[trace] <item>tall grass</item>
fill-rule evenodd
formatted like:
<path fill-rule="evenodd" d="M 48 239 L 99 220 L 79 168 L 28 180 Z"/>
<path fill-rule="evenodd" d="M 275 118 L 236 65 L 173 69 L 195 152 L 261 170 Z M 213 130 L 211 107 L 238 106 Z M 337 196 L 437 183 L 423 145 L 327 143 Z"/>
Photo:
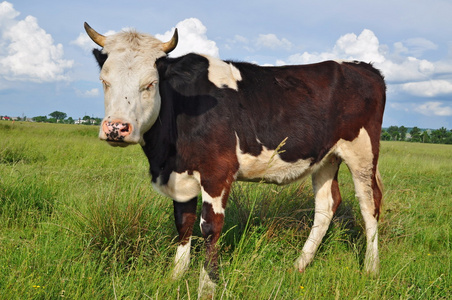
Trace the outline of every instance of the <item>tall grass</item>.
<path fill-rule="evenodd" d="M 180 281 L 172 281 L 170 275 L 176 243 L 171 200 L 157 194 L 151 189 L 147 161 L 139 147 L 113 148 L 97 139 L 97 127 L 74 125 L 0 122 L 0 274 L 0 299 L 195 299 L 199 273 L 204 257 L 203 245 L 197 225 L 193 242 L 191 268 Z M 452 291 L 451 266 L 452 208 L 452 146 L 395 142 L 383 142 L 379 167 L 385 184 L 385 198 L 380 230 L 381 274 L 377 279 L 368 278 L 362 271 L 365 245 L 363 225 L 350 176 L 344 165 L 339 172 L 340 187 L 344 201 L 338 211 L 314 261 L 304 273 L 296 272 L 293 265 L 309 232 L 313 216 L 313 198 L 310 181 L 280 187 L 262 184 L 235 183 L 226 212 L 226 222 L 220 242 L 221 262 L 220 279 L 216 299 L 449 299 Z"/>

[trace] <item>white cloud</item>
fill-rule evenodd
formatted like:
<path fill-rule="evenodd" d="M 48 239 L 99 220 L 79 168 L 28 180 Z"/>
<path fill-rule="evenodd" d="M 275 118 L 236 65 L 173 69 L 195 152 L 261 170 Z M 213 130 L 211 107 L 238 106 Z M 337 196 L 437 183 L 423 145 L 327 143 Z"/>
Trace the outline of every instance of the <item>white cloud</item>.
<path fill-rule="evenodd" d="M 98 88 L 92 88 L 94 89 L 83 91 L 81 91 L 77 89 L 75 89 L 77 95 L 82 97 L 89 98 L 96 97 L 100 95 L 100 92 Z"/>
<path fill-rule="evenodd" d="M 72 67 L 74 61 L 63 59 L 63 47 L 60 43 L 55 45 L 52 36 L 39 27 L 36 17 L 28 16 L 21 20 L 16 19 L 20 13 L 16 11 L 11 3 L 5 1 L 0 4 L 0 49 L 0 77 L 9 80 L 18 80 L 40 82 L 47 82 L 63 80 L 69 80 L 65 72 Z"/>
<path fill-rule="evenodd" d="M 385 60 L 382 64 L 377 64 L 377 67 L 381 68 L 387 80 L 393 82 L 401 82 L 412 81 L 425 80 L 431 77 L 435 70 L 435 66 L 433 63 L 426 60 L 421 60 L 414 57 L 407 57 L 400 61 Z"/>
<path fill-rule="evenodd" d="M 439 47 L 437 45 L 431 41 L 424 38 L 412 38 L 406 40 L 402 42 L 396 42 L 394 45 L 395 50 L 400 53 L 412 56 L 418 57 L 422 56 L 425 51 L 431 50 L 435 50 Z"/>
<path fill-rule="evenodd" d="M 380 63 L 384 62 L 385 58 L 380 47 L 378 39 L 372 31 L 365 28 L 358 37 L 355 33 L 350 33 L 340 37 L 336 42 L 335 46 L 329 51 L 318 53 L 314 52 L 314 53 L 305 52 L 301 54 L 300 53 L 289 56 L 287 63 L 292 64 L 302 64 L 313 63 L 326 60 L 342 59 L 347 60 L 358 60 L 367 62 Z M 284 64 L 287 62 L 279 61 L 278 64 Z"/>
<path fill-rule="evenodd" d="M 234 37 L 234 41 L 246 44 L 248 43 L 248 39 L 247 38 L 240 35 L 235 35 Z"/>
<path fill-rule="evenodd" d="M 258 38 L 256 43 L 258 47 L 273 49 L 273 50 L 278 49 L 284 49 L 288 50 L 291 49 L 292 45 L 290 41 L 284 38 L 280 39 L 274 34 L 260 34 Z"/>
<path fill-rule="evenodd" d="M 428 80 L 430 81 L 414 82 L 409 82 L 401 85 L 402 90 L 412 95 L 423 97 L 434 97 L 447 94 L 452 94 L 452 83 L 446 80 Z"/>
<path fill-rule="evenodd" d="M 4 1 L 5 2 L 0 3 L 0 26 L 3 27 L 9 26 L 20 13 L 14 10 L 13 6 L 11 3 Z"/>
<path fill-rule="evenodd" d="M 379 41 L 378 39 L 372 31 L 365 28 L 358 37 L 356 34 L 352 33 L 347 34 L 339 38 L 334 47 L 333 52 L 343 56 L 340 58 L 358 60 L 367 62 L 380 63 L 384 62 L 385 58 L 380 48 Z"/>
<path fill-rule="evenodd" d="M 452 107 L 450 106 L 444 106 L 443 102 L 432 101 L 431 102 L 427 102 L 417 106 L 414 111 L 416 111 L 427 116 L 438 116 L 445 117 L 452 116 Z"/>
<path fill-rule="evenodd" d="M 91 51 L 94 47 L 98 47 L 86 33 L 85 31 L 82 31 L 76 39 L 70 42 L 72 44 L 78 46 L 84 50 L 85 51 Z M 106 36 L 115 34 L 116 32 L 111 30 L 103 34 L 104 35 Z"/>
<path fill-rule="evenodd" d="M 83 50 L 88 51 L 92 50 L 93 48 L 92 40 L 89 37 L 85 32 L 81 33 L 80 33 L 76 40 L 70 42 L 70 43 L 78 46 L 83 49 Z"/>
<path fill-rule="evenodd" d="M 210 55 L 210 56 L 219 57 L 219 50 L 215 42 L 208 39 L 206 34 L 207 28 L 203 25 L 201 21 L 195 18 L 190 18 L 182 21 L 177 24 L 176 27 L 178 30 L 179 37 L 179 41 L 177 46 L 175 50 L 170 53 L 170 56 L 176 57 L 185 54 L 192 52 Z M 154 36 L 164 42 L 166 42 L 171 39 L 175 29 L 174 28 L 162 34 L 158 34 Z"/>

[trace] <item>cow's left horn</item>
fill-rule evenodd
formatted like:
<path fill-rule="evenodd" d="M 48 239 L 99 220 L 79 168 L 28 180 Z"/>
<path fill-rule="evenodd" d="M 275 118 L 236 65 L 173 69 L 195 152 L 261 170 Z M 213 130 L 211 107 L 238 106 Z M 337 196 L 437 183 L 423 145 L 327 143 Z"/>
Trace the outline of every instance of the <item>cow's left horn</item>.
<path fill-rule="evenodd" d="M 97 44 L 102 47 L 104 47 L 106 37 L 98 33 L 87 24 L 89 23 L 84 22 L 84 27 L 87 33 L 92 40 Z"/>
<path fill-rule="evenodd" d="M 162 48 L 163 46 L 163 51 L 168 54 L 169 53 L 174 50 L 177 45 L 178 41 L 178 33 L 177 28 L 176 28 L 172 38 L 171 40 L 165 43 L 163 43 Z"/>

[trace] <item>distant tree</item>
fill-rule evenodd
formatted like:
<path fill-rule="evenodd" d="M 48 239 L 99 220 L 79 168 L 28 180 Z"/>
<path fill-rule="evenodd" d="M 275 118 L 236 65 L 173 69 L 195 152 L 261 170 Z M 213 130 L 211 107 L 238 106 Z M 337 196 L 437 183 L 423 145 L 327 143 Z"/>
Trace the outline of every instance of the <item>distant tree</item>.
<path fill-rule="evenodd" d="M 440 135 L 442 140 L 446 139 L 448 136 L 449 138 L 449 136 L 451 132 L 446 129 L 448 128 L 442 127 L 439 129 L 437 130 L 440 131 L 441 134 Z"/>
<path fill-rule="evenodd" d="M 83 125 L 91 125 L 91 117 L 87 115 L 86 115 L 82 118 L 85 122 L 84 121 Z"/>
<path fill-rule="evenodd" d="M 391 136 L 386 130 L 382 130 L 381 136 L 381 140 L 386 141 L 387 141 L 391 140 Z"/>
<path fill-rule="evenodd" d="M 67 118 L 66 123 L 69 124 L 74 124 L 74 121 L 72 117 L 68 117 L 70 118 Z"/>
<path fill-rule="evenodd" d="M 445 139 L 447 138 L 449 134 L 448 130 L 444 127 L 442 127 L 440 128 L 432 131 L 431 136 L 431 141 L 434 143 L 444 143 Z"/>
<path fill-rule="evenodd" d="M 390 126 L 387 130 L 388 134 L 391 136 L 392 140 L 397 141 L 399 138 L 400 133 L 399 132 L 399 128 L 396 126 Z"/>
<path fill-rule="evenodd" d="M 48 115 L 56 119 L 57 120 L 64 120 L 67 116 L 67 114 L 63 112 L 57 111 L 55 111 L 51 113 Z"/>
<path fill-rule="evenodd" d="M 402 126 L 399 127 L 400 139 L 400 140 L 405 141 L 406 137 L 407 129 L 406 127 L 402 125 Z"/>
<path fill-rule="evenodd" d="M 425 130 L 422 134 L 422 140 L 420 140 L 424 143 L 429 143 L 430 141 L 430 137 L 427 130 Z"/>
<path fill-rule="evenodd" d="M 38 116 L 36 117 L 31 118 L 36 122 L 47 122 L 47 116 Z"/>
<path fill-rule="evenodd" d="M 449 136 L 445 138 L 444 143 L 447 144 L 452 144 L 452 134 L 449 134 Z"/>
<path fill-rule="evenodd" d="M 421 134 L 422 134 L 421 130 L 417 127 L 413 127 L 410 132 L 411 136 L 411 141 L 416 142 L 420 142 L 421 140 Z"/>
<path fill-rule="evenodd" d="M 47 121 L 49 123 L 57 123 L 58 121 L 58 119 L 54 118 L 48 118 Z"/>

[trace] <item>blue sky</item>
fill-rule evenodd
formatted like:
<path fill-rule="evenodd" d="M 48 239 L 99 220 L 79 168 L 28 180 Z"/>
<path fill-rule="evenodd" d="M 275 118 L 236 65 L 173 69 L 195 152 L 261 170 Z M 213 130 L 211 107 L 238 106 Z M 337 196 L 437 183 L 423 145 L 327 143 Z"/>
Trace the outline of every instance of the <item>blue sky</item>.
<path fill-rule="evenodd" d="M 193 51 L 235 60 L 254 62 L 261 65 L 304 64 L 330 59 L 355 59 L 373 63 L 385 75 L 388 87 L 384 126 L 392 125 L 427 128 L 452 127 L 452 1 L 434 0 L 389 0 L 259 1 L 152 1 L 82 0 L 74 1 L 34 0 L 0 1 L 0 115 L 33 117 L 48 114 L 56 110 L 64 112 L 75 119 L 85 116 L 103 117 L 103 97 L 98 76 L 98 68 L 90 51 L 95 46 L 84 33 L 83 22 L 87 21 L 98 33 L 109 34 L 128 28 L 152 34 L 163 40 L 169 39 L 173 29 L 178 26 L 180 39 L 178 47 L 171 55 L 176 56 Z"/>

